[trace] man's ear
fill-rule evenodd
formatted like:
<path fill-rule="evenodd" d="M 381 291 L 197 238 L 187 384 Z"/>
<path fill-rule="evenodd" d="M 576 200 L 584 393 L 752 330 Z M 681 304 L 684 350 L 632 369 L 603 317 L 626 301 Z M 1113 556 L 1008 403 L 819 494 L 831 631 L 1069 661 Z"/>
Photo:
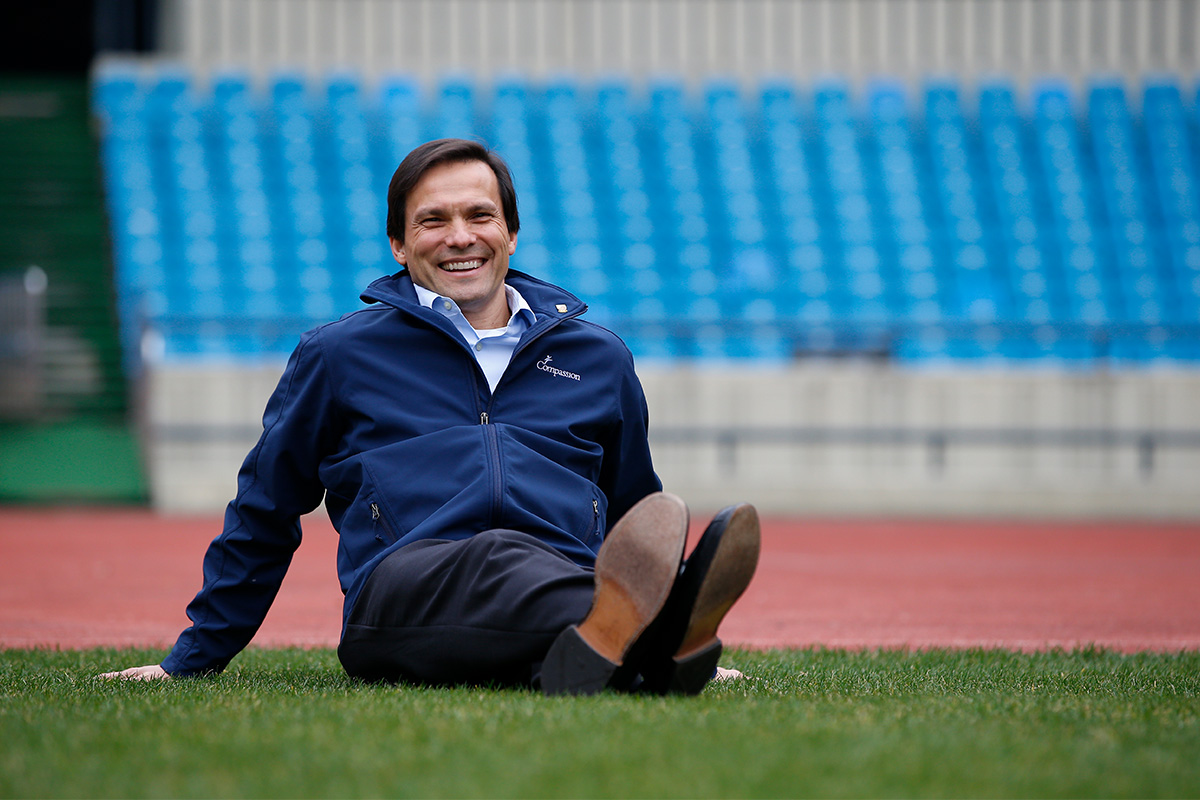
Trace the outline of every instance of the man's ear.
<path fill-rule="evenodd" d="M 509 235 L 510 241 L 508 251 L 508 255 L 514 255 L 517 243 L 517 233 L 513 233 Z"/>
<path fill-rule="evenodd" d="M 403 243 L 395 238 L 389 238 L 393 257 L 396 262 L 403 266 L 407 266 L 406 261 L 407 259 Z"/>

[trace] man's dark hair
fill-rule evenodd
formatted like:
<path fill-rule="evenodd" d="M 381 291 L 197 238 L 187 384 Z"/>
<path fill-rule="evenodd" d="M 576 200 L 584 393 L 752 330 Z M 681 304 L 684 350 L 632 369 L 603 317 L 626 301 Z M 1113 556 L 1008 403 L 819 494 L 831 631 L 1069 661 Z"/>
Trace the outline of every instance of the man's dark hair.
<path fill-rule="evenodd" d="M 406 198 L 425 174 L 433 167 L 448 163 L 480 161 L 488 165 L 497 178 L 503 214 L 510 234 L 518 233 L 519 225 L 516 193 L 508 167 L 501 157 L 479 142 L 461 139 L 441 139 L 422 144 L 410 152 L 395 171 L 389 185 L 387 197 L 388 204 L 386 231 L 388 237 L 403 242 L 405 237 Z"/>

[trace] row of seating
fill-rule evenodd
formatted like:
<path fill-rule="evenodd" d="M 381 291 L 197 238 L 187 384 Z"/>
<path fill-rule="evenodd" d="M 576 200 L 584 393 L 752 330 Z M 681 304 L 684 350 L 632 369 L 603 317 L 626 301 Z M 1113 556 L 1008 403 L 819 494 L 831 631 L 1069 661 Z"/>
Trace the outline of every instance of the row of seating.
<path fill-rule="evenodd" d="M 326 319 L 358 307 L 357 293 L 370 279 L 394 270 L 384 235 L 386 185 L 399 159 L 420 141 L 443 136 L 481 137 L 509 162 L 521 200 L 522 230 L 513 266 L 560 283 L 590 302 L 593 317 L 627 329 L 636 352 L 657 357 L 786 359 L 814 349 L 804 331 L 859 325 L 890 327 L 887 352 L 905 361 L 1037 359 L 1085 364 L 1118 357 L 1132 362 L 1191 361 L 1200 327 L 1200 141 L 1194 93 L 1172 78 L 1155 79 L 1133 92 L 1117 81 L 1097 79 L 1083 91 L 1048 80 L 1025 92 L 999 80 L 973 88 L 935 80 L 917 90 L 882 80 L 857 93 L 844 83 L 771 80 L 754 87 L 716 79 L 696 88 L 664 78 L 647 82 L 501 79 L 487 84 L 449 78 L 431 88 L 399 75 L 369 84 L 354 75 L 282 73 L 261 84 L 240 72 L 221 73 L 203 84 L 181 69 L 110 64 L 95 73 L 94 108 L 101 125 L 121 307 L 131 344 L 148 319 L 165 332 L 168 354 L 252 354 L 287 346 L 288 336 L 240 335 Z M 944 335 L 977 325 L 978 336 Z M 1081 325 L 1093 332 L 1081 339 L 1067 334 Z M 1005 330 L 1002 347 L 988 331 Z"/>

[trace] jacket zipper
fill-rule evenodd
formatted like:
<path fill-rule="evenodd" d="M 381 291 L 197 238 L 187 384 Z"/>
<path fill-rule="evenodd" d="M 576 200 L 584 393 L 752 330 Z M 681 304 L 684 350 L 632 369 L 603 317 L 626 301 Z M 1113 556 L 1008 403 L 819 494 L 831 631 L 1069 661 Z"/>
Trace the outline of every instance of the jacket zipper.
<path fill-rule="evenodd" d="M 396 540 L 383 517 L 379 505 L 375 502 L 371 502 L 369 507 L 371 512 L 372 522 L 380 527 L 383 535 L 381 539 L 385 539 L 390 543 L 394 543 Z"/>
<path fill-rule="evenodd" d="M 485 427 L 485 434 L 488 446 L 489 463 L 492 471 L 492 490 L 491 519 L 494 526 L 499 524 L 503 509 L 503 488 L 498 437 L 491 425 L 489 410 L 480 411 L 479 424 Z M 514 350 L 508 362 L 510 367 L 518 355 L 530 345 L 567 319 L 578 317 L 586 310 L 586 306 L 567 316 L 555 319 L 535 335 L 519 343 Z M 507 368 L 497 384 L 497 390 L 504 384 L 509 375 Z M 490 391 L 486 407 L 490 408 L 496 393 Z M 593 500 L 594 510 L 597 522 L 599 514 L 598 502 Z M 482 368 L 478 368 L 477 373 L 482 375 Z"/>
<path fill-rule="evenodd" d="M 488 450 L 488 458 L 491 475 L 492 497 L 490 512 L 493 527 L 497 526 L 502 512 L 503 497 L 502 474 L 498 438 L 487 411 L 482 411 L 480 415 L 480 425 L 484 426 L 484 432 Z"/>

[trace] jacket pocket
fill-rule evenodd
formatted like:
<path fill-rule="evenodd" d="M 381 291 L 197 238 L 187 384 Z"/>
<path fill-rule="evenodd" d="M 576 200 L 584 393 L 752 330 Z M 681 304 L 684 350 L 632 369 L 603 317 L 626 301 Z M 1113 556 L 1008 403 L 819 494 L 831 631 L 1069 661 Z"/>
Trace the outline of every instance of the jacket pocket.
<path fill-rule="evenodd" d="M 372 499 L 367 501 L 371 520 L 372 532 L 376 540 L 389 545 L 397 541 L 397 539 L 387 521 L 382 508 L 378 501 Z"/>
<path fill-rule="evenodd" d="M 593 488 L 590 500 L 590 522 L 587 528 L 579 538 L 591 548 L 596 549 L 602 541 L 606 528 L 607 497 L 597 488 Z"/>

